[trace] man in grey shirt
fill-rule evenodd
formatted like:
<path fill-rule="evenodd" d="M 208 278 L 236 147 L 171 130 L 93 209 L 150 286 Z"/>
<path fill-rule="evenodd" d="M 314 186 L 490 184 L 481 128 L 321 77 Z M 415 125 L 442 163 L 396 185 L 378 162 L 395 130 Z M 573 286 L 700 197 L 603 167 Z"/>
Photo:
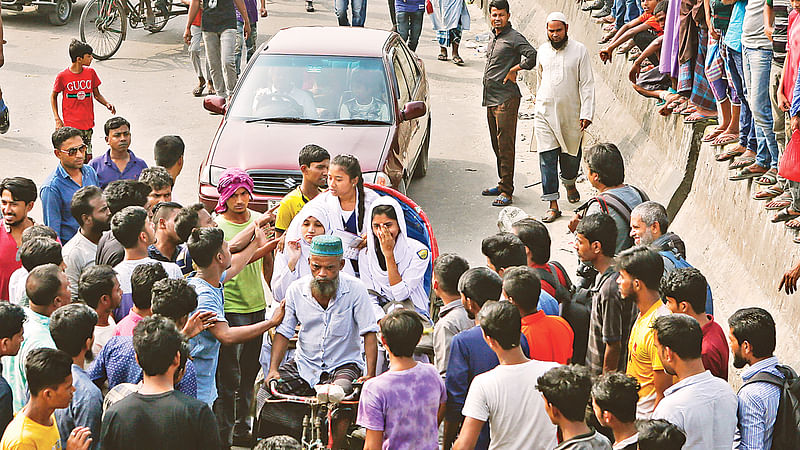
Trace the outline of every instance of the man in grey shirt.
<path fill-rule="evenodd" d="M 433 333 L 434 363 L 440 374 L 445 375 L 449 358 L 450 348 L 453 337 L 457 334 L 474 326 L 474 321 L 470 320 L 461 302 L 461 296 L 458 291 L 458 283 L 461 275 L 469 269 L 469 264 L 465 259 L 454 254 L 443 254 L 435 259 L 433 269 L 433 288 L 436 295 L 443 300 L 444 305 L 439 312 L 439 319 L 435 325 Z"/>
<path fill-rule="evenodd" d="M 521 94 L 516 82 L 517 72 L 522 69 L 531 70 L 536 64 L 536 51 L 522 34 L 513 29 L 509 21 L 510 13 L 508 0 L 492 0 L 489 7 L 491 24 L 493 28 L 487 50 L 487 59 L 483 80 L 483 106 L 487 107 L 487 116 L 491 142 L 497 161 L 497 169 L 500 180 L 497 186 L 482 190 L 483 196 L 497 196 L 492 205 L 497 206 L 507 206 L 512 202 L 515 155 L 515 144 L 517 117 Z"/>

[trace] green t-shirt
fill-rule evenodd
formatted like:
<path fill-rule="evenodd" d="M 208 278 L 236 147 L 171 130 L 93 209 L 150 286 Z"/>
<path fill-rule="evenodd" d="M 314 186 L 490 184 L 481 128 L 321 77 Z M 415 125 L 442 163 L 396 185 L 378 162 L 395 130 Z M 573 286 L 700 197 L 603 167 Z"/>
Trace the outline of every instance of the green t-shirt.
<path fill-rule="evenodd" d="M 226 313 L 249 313 L 264 310 L 266 304 L 262 281 L 262 260 L 260 259 L 247 265 L 237 276 L 224 282 L 224 294 L 225 298 L 224 309 Z M 236 235 L 258 218 L 260 214 L 254 211 L 250 211 L 250 217 L 247 222 L 240 224 L 230 222 L 221 215 L 215 217 L 216 224 L 223 230 L 225 240 L 229 241 Z"/>

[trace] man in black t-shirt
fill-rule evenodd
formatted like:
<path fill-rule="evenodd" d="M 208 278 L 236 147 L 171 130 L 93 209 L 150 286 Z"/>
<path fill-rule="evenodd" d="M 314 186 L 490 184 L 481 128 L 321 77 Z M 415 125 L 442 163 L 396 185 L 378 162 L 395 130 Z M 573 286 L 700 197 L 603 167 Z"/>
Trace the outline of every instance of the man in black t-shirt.
<path fill-rule="evenodd" d="M 133 343 L 138 361 L 143 370 L 143 383 L 139 391 L 131 394 L 108 408 L 103 418 L 101 437 L 101 448 L 108 450 L 146 449 L 150 450 L 183 448 L 216 450 L 220 448 L 218 431 L 214 415 L 208 405 L 173 389 L 175 373 L 181 365 L 180 349 L 185 340 L 173 322 L 165 317 L 157 315 L 142 319 L 134 330 Z"/>

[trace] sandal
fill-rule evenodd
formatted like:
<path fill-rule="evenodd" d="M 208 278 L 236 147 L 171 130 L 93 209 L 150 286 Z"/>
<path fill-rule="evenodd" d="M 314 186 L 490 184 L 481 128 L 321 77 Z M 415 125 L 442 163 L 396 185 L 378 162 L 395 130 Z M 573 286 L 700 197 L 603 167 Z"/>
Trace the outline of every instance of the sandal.
<path fill-rule="evenodd" d="M 737 170 L 742 169 L 755 163 L 755 157 L 747 156 L 741 156 L 736 159 L 729 165 L 728 170 Z"/>
<path fill-rule="evenodd" d="M 739 138 L 738 134 L 731 134 L 723 133 L 716 138 L 712 141 L 712 145 L 717 146 L 722 146 L 733 143 L 737 142 Z"/>
<path fill-rule="evenodd" d="M 688 116 L 693 114 L 697 112 L 697 109 L 693 106 L 689 106 L 680 112 L 680 115 Z"/>
<path fill-rule="evenodd" d="M 724 151 L 716 156 L 715 160 L 719 162 L 724 162 L 738 157 L 744 154 L 745 150 L 742 146 L 737 146 L 732 149 Z"/>
<path fill-rule="evenodd" d="M 795 218 L 800 217 L 800 212 L 790 212 L 789 206 L 787 208 L 779 212 L 779 213 L 772 217 L 771 222 L 774 223 L 784 222 Z"/>
<path fill-rule="evenodd" d="M 791 194 L 785 193 L 780 195 L 774 199 L 770 201 L 765 204 L 765 210 L 780 210 L 785 208 L 791 205 L 792 201 Z"/>
<path fill-rule="evenodd" d="M 203 93 L 206 85 L 204 81 L 203 83 L 197 86 L 193 89 L 192 93 L 194 97 L 199 97 L 203 96 Z"/>
<path fill-rule="evenodd" d="M 437 57 L 438 60 L 442 61 L 446 61 L 448 60 L 448 56 L 440 53 Z"/>
<path fill-rule="evenodd" d="M 800 244 L 800 234 L 797 234 L 794 238 L 792 242 L 796 244 Z"/>
<path fill-rule="evenodd" d="M 465 64 L 463 59 L 459 56 L 453 56 L 452 60 L 454 64 L 458 65 L 459 66 L 464 66 Z"/>
<path fill-rule="evenodd" d="M 572 186 L 571 188 L 567 187 L 567 198 L 569 203 L 576 203 L 580 202 L 580 194 L 576 187 Z"/>
<path fill-rule="evenodd" d="M 757 192 L 753 196 L 753 200 L 770 200 L 784 193 L 786 191 L 776 184 L 765 188 Z"/>
<path fill-rule="evenodd" d="M 733 175 L 729 176 L 729 181 L 736 181 L 745 180 L 757 177 L 764 175 L 768 171 L 762 167 L 755 164 L 751 164 Z M 759 170 L 764 169 L 764 171 Z"/>
<path fill-rule="evenodd" d="M 510 195 L 503 193 L 499 194 L 492 203 L 492 206 L 503 207 L 511 205 L 512 201 L 512 199 Z"/>
<path fill-rule="evenodd" d="M 702 142 L 710 142 L 716 140 L 717 137 L 721 135 L 724 130 L 718 127 L 710 133 L 704 135 L 701 139 Z"/>
<path fill-rule="evenodd" d="M 542 222 L 547 223 L 551 223 L 553 222 L 560 217 L 561 217 L 562 213 L 560 210 L 556 209 L 548 209 L 546 213 L 542 218 Z"/>
<path fill-rule="evenodd" d="M 777 169 L 769 169 L 765 174 L 755 179 L 754 182 L 759 185 L 765 186 L 769 186 L 777 184 Z"/>
<path fill-rule="evenodd" d="M 307 1 L 306 6 L 306 11 L 310 13 L 313 12 L 315 12 L 315 9 L 312 1 Z"/>
<path fill-rule="evenodd" d="M 791 219 L 785 222 L 785 227 L 792 230 L 796 231 L 800 230 L 800 220 L 796 219 Z"/>
<path fill-rule="evenodd" d="M 690 108 L 688 101 L 684 101 L 682 102 L 672 110 L 672 114 L 680 114 L 687 109 Z"/>
<path fill-rule="evenodd" d="M 710 115 L 708 116 L 696 111 L 684 118 L 684 123 L 697 123 L 709 121 L 715 121 L 717 117 L 716 115 Z"/>
<path fill-rule="evenodd" d="M 481 193 L 482 196 L 496 196 L 501 194 L 500 188 L 496 187 L 491 187 L 493 188 L 488 188 L 484 189 Z"/>

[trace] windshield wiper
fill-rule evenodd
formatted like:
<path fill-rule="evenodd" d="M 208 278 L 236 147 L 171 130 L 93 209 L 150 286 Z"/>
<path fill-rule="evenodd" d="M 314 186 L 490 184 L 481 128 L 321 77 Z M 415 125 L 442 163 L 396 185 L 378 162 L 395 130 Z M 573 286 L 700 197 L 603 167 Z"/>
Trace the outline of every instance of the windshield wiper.
<path fill-rule="evenodd" d="M 391 122 L 384 121 L 361 119 L 349 118 L 351 119 L 334 119 L 314 122 L 313 125 L 322 125 L 334 123 L 337 124 L 343 124 L 366 125 L 389 125 Z"/>
<path fill-rule="evenodd" d="M 321 121 L 318 119 L 307 118 L 297 117 L 293 117 L 277 116 L 275 117 L 269 117 L 250 119 L 246 120 L 245 123 L 264 122 L 294 123 L 317 123 Z"/>

